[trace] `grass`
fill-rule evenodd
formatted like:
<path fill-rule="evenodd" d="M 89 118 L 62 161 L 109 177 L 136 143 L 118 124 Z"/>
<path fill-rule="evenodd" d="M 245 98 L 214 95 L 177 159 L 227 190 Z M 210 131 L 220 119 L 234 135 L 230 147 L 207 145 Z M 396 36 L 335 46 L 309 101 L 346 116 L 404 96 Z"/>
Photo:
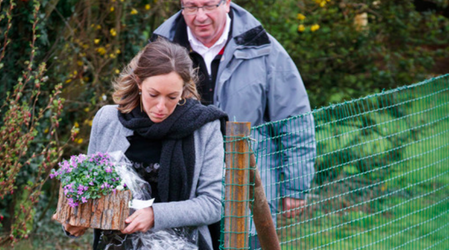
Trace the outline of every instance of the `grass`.
<path fill-rule="evenodd" d="M 365 115 L 359 110 L 350 115 L 353 107 L 337 107 L 338 112 L 346 111 L 346 117 L 334 116 L 323 123 L 323 129 L 317 137 L 333 150 L 348 148 L 353 151 L 351 159 L 333 161 L 341 165 L 341 170 L 336 177 L 317 184 L 314 188 L 306 212 L 299 218 L 289 220 L 278 216 L 278 234 L 284 250 L 291 249 L 446 249 L 449 241 L 449 101 L 448 79 L 434 82 L 396 93 L 359 100 L 355 105 L 369 107 Z M 383 151 L 394 150 L 394 148 L 402 148 L 397 155 L 388 155 L 384 160 L 385 165 L 379 165 L 375 160 Z M 364 173 L 357 165 L 361 160 L 356 157 L 365 158 L 368 171 Z M 324 150 L 320 154 L 332 154 Z M 335 123 L 335 117 L 341 120 Z M 333 165 L 321 165 L 328 168 Z M 373 131 L 378 134 L 372 137 Z M 368 138 L 366 131 L 371 133 Z"/>

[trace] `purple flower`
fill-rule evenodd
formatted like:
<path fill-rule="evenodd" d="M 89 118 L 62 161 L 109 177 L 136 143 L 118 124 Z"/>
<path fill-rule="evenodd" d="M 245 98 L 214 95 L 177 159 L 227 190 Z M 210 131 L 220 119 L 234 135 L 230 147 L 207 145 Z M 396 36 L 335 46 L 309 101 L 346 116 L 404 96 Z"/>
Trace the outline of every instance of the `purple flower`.
<path fill-rule="evenodd" d="M 82 195 L 84 192 L 81 190 L 80 189 L 77 193 L 78 195 Z"/>
<path fill-rule="evenodd" d="M 87 198 L 86 197 L 82 197 L 82 199 L 81 197 L 82 203 L 86 203 L 87 202 Z"/>
<path fill-rule="evenodd" d="M 73 208 L 79 205 L 78 204 L 77 202 L 74 202 L 73 198 L 69 198 L 67 199 L 68 201 L 68 205 L 72 207 Z"/>
<path fill-rule="evenodd" d="M 77 162 L 75 160 L 71 160 L 70 162 L 70 166 L 74 167 L 72 168 L 77 168 Z"/>
<path fill-rule="evenodd" d="M 107 167 L 105 170 L 106 173 L 112 173 L 112 168 L 111 167 Z"/>
<path fill-rule="evenodd" d="M 79 205 L 77 202 L 69 202 L 69 204 L 67 204 L 73 208 Z"/>
<path fill-rule="evenodd" d="M 95 184 L 91 181 L 90 183 L 89 181 L 89 185 L 93 185 Z"/>
<path fill-rule="evenodd" d="M 52 180 L 55 176 L 56 175 L 52 173 L 49 175 Z"/>
<path fill-rule="evenodd" d="M 64 160 L 66 161 L 64 161 L 61 163 L 58 164 L 61 166 L 61 169 L 64 173 L 64 171 L 68 170 L 69 166 L 70 168 L 70 163 L 69 165 L 68 161 Z"/>
<path fill-rule="evenodd" d="M 84 186 L 84 191 L 87 191 L 88 190 L 88 186 Z"/>
<path fill-rule="evenodd" d="M 113 189 L 112 191 L 115 195 L 116 193 L 116 189 Z"/>
<path fill-rule="evenodd" d="M 86 155 L 82 154 L 80 154 L 77 159 L 78 164 L 79 163 L 83 162 L 86 158 Z"/>

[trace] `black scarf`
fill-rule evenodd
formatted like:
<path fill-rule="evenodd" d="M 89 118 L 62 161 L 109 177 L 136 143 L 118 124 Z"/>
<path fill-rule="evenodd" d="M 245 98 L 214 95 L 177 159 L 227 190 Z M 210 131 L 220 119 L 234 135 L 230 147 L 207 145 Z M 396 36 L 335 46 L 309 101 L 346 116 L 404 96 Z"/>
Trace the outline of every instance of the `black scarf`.
<path fill-rule="evenodd" d="M 196 100 L 188 99 L 185 104 L 181 106 L 177 106 L 172 114 L 160 123 L 155 123 L 151 121 L 146 113 L 140 111 L 140 107 L 136 107 L 133 111 L 127 114 L 118 113 L 119 119 L 123 126 L 132 130 L 146 138 L 162 140 L 162 148 L 160 160 L 160 166 L 158 178 L 158 189 L 161 202 L 178 201 L 189 199 L 194 174 L 195 160 L 194 131 L 200 128 L 207 123 L 219 119 L 221 122 L 221 130 L 224 135 L 225 131 L 225 122 L 229 119 L 224 112 L 213 106 L 203 106 Z"/>

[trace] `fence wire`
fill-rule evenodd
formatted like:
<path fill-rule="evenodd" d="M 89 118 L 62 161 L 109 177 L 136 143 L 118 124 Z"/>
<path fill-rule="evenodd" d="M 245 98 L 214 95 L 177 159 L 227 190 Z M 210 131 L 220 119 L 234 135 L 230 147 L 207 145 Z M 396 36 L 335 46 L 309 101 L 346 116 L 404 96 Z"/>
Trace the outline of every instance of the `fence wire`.
<path fill-rule="evenodd" d="M 282 249 L 442 249 L 447 247 L 449 231 L 449 74 L 415 84 L 324 107 L 303 115 L 251 128 L 251 145 L 257 159 L 257 163 Z M 220 249 L 257 249 L 257 233 L 251 220 L 251 212 L 238 215 L 247 221 L 245 232 L 237 231 L 248 239 L 244 246 L 225 248 L 223 244 Z M 286 202 L 291 198 L 306 199 L 306 204 L 300 207 L 300 216 L 288 217 L 292 210 L 286 210 Z M 249 149 L 239 152 L 234 149 L 226 155 L 249 154 Z M 229 214 L 223 213 L 223 221 L 228 216 L 236 216 L 228 209 Z M 224 198 L 224 208 L 233 201 Z M 246 176 L 245 185 L 251 185 L 252 181 Z M 225 189 L 236 184 L 224 182 Z M 245 193 L 244 203 L 252 202 Z M 306 170 L 311 163 L 315 173 Z M 236 138 L 226 138 L 227 143 L 232 143 Z M 312 131 L 316 132 L 313 139 L 308 138 Z"/>

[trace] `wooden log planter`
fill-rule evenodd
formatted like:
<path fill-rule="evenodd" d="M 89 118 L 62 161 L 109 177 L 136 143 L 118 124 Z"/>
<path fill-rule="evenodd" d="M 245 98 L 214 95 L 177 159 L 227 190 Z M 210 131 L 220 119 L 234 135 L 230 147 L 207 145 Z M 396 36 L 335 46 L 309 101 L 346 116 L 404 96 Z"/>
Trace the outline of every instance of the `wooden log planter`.
<path fill-rule="evenodd" d="M 59 197 L 56 214 L 56 220 L 62 223 L 67 223 L 73 226 L 79 226 L 107 230 L 121 230 L 125 228 L 125 220 L 129 215 L 129 209 L 128 204 L 132 199 L 132 194 L 130 190 L 122 191 L 117 191 L 101 197 L 97 199 L 91 199 L 86 202 L 74 207 L 69 206 L 67 198 L 64 194 L 62 188 L 60 188 Z"/>

